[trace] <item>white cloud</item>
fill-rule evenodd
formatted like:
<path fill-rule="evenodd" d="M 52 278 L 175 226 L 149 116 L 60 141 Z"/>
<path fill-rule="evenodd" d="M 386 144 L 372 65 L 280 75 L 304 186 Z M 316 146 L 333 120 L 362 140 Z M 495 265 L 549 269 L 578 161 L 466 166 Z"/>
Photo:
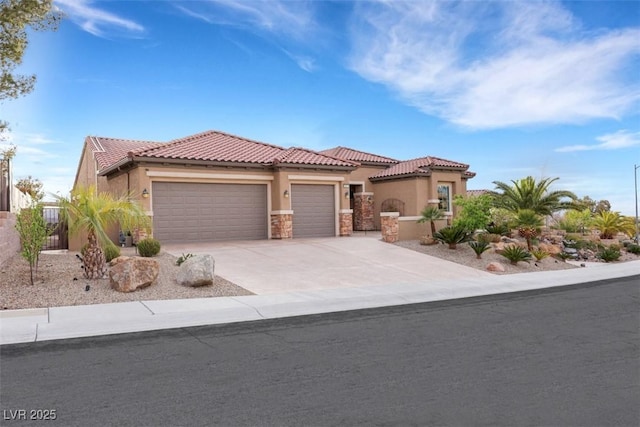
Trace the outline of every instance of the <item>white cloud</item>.
<path fill-rule="evenodd" d="M 461 126 L 473 129 L 487 129 L 524 125 L 558 123 L 579 123 L 595 118 L 619 118 L 640 101 L 640 87 L 637 76 L 625 74 L 625 67 L 640 54 L 640 29 L 636 28 L 590 34 L 585 32 L 566 9 L 557 3 L 545 2 L 366 2 L 357 6 L 352 30 L 353 48 L 350 67 L 365 78 L 388 86 L 407 102 L 428 114 L 434 115 Z"/>
<path fill-rule="evenodd" d="M 640 132 L 630 132 L 626 130 L 621 130 L 611 134 L 602 135 L 595 139 L 602 142 L 600 144 L 582 145 L 573 145 L 561 147 L 554 150 L 557 152 L 569 152 L 595 150 L 614 150 L 627 148 L 636 146 L 640 146 Z"/>
<path fill-rule="evenodd" d="M 134 34 L 139 35 L 146 30 L 143 26 L 131 20 L 120 17 L 112 13 L 93 7 L 91 0 L 55 0 L 55 3 L 75 22 L 84 30 L 98 37 L 106 37 L 116 32 L 120 35 L 124 33 L 130 35 Z"/>

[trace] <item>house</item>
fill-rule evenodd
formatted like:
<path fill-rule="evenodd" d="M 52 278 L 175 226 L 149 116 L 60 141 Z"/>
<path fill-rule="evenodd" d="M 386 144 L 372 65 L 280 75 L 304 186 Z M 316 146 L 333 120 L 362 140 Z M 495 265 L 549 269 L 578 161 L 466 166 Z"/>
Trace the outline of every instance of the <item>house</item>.
<path fill-rule="evenodd" d="M 467 165 L 430 157 L 403 162 L 389 158 L 342 147 L 318 152 L 299 147 L 285 148 L 217 131 L 207 131 L 165 143 L 89 136 L 85 141 L 73 187 L 94 185 L 100 192 L 129 193 L 136 197 L 152 219 L 154 237 L 164 243 L 339 236 L 349 236 L 355 230 L 380 229 L 379 212 L 395 207 L 402 208 L 401 215 L 416 216 L 427 203 L 438 204 L 448 212 L 453 212 L 451 201 L 454 194 L 466 194 L 466 180 L 472 177 Z M 69 243 L 70 249 L 78 249 L 82 243 L 79 238 L 72 238 Z M 118 242 L 118 230 L 112 230 L 109 237 Z"/>

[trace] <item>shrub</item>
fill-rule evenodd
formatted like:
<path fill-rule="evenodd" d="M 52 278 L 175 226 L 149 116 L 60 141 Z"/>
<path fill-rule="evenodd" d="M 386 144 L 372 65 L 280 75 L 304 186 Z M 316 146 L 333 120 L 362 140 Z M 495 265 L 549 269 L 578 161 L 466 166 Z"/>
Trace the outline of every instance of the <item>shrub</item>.
<path fill-rule="evenodd" d="M 620 258 L 621 254 L 619 250 L 617 250 L 614 248 L 609 247 L 603 249 L 599 252 L 598 257 L 599 258 L 606 262 L 616 261 Z"/>
<path fill-rule="evenodd" d="M 539 261 L 549 256 L 549 253 L 546 251 L 539 249 L 535 249 L 531 251 L 531 253 L 535 258 L 538 262 Z"/>
<path fill-rule="evenodd" d="M 34 285 L 34 272 L 37 276 L 38 262 L 42 248 L 51 232 L 47 230 L 47 225 L 44 219 L 42 205 L 36 204 L 30 207 L 22 209 L 17 216 L 15 227 L 20 238 L 21 248 L 21 255 L 29 263 L 30 273 L 30 284 Z"/>
<path fill-rule="evenodd" d="M 627 251 L 636 255 L 640 255 L 640 245 L 635 244 L 631 244 L 627 247 Z"/>
<path fill-rule="evenodd" d="M 137 247 L 138 253 L 143 257 L 152 257 L 156 255 L 160 252 L 161 246 L 160 242 L 158 240 L 151 238 L 147 238 L 138 242 Z"/>
<path fill-rule="evenodd" d="M 501 238 L 501 234 L 487 233 L 482 233 L 477 236 L 477 240 L 480 241 L 490 243 L 496 243 L 500 242 Z"/>
<path fill-rule="evenodd" d="M 103 250 L 105 256 L 106 262 L 109 262 L 114 259 L 120 256 L 120 248 L 114 244 L 107 244 Z"/>
<path fill-rule="evenodd" d="M 435 240 L 445 243 L 449 245 L 449 249 L 456 249 L 456 245 L 459 243 L 463 243 L 471 240 L 471 233 L 464 229 L 459 227 L 448 226 L 436 232 L 433 236 Z"/>
<path fill-rule="evenodd" d="M 510 245 L 505 247 L 501 254 L 501 255 L 509 260 L 512 265 L 516 265 L 520 261 L 530 262 L 532 255 L 526 250 L 519 246 L 515 245 Z"/>
<path fill-rule="evenodd" d="M 500 236 L 508 236 L 510 233 L 509 227 L 505 224 L 495 224 L 497 225 L 492 225 L 486 226 L 485 230 L 490 234 L 496 234 Z"/>
<path fill-rule="evenodd" d="M 194 257 L 194 255 L 190 253 L 187 253 L 185 256 L 184 252 L 176 261 L 176 265 L 179 266 L 183 263 L 188 259 L 192 257 Z"/>
<path fill-rule="evenodd" d="M 568 259 L 572 258 L 572 255 L 565 252 L 561 252 L 553 256 L 563 261 L 565 261 Z"/>
<path fill-rule="evenodd" d="M 488 243 L 484 241 L 469 241 L 469 246 L 473 249 L 477 256 L 477 259 L 481 259 L 481 256 L 483 252 L 487 251 L 490 247 L 489 243 Z"/>

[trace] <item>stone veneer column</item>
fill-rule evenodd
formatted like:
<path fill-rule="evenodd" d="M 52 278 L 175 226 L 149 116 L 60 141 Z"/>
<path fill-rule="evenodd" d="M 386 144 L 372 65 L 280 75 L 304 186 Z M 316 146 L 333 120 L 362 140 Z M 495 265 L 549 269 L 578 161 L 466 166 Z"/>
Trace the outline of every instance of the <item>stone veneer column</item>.
<path fill-rule="evenodd" d="M 343 209 L 339 211 L 339 236 L 351 236 L 353 232 L 353 210 L 349 209 Z"/>
<path fill-rule="evenodd" d="M 399 212 L 384 212 L 380 214 L 381 222 L 381 226 L 382 238 L 384 242 L 390 243 L 394 243 L 398 241 L 399 235 L 399 226 L 398 224 Z"/>
<path fill-rule="evenodd" d="M 370 231 L 375 229 L 374 218 L 374 206 L 373 193 L 371 192 L 354 193 L 354 224 L 353 229 L 356 231 Z"/>
<path fill-rule="evenodd" d="M 292 238 L 293 234 L 293 210 L 281 210 L 279 211 L 272 211 L 270 215 L 271 229 L 271 239 L 288 239 Z"/>

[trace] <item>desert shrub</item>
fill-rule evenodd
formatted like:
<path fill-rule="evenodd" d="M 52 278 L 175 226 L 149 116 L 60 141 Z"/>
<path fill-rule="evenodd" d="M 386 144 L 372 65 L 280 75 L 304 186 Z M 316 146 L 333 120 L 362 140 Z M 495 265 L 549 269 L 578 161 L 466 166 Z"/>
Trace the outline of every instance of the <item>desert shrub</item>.
<path fill-rule="evenodd" d="M 488 242 L 482 241 L 471 241 L 467 244 L 473 249 L 477 256 L 477 259 L 481 259 L 481 255 L 490 248 L 490 246 Z"/>
<path fill-rule="evenodd" d="M 554 255 L 554 257 L 563 261 L 565 261 L 573 257 L 572 255 L 565 252 L 561 252 L 559 253 Z"/>
<path fill-rule="evenodd" d="M 531 253 L 535 258 L 538 262 L 539 261 L 549 256 L 549 254 L 547 251 L 539 249 L 535 249 L 531 251 Z"/>
<path fill-rule="evenodd" d="M 505 247 L 501 254 L 501 255 L 509 260 L 512 265 L 516 265 L 520 261 L 530 262 L 532 255 L 525 249 L 519 246 L 515 245 L 510 245 Z"/>
<path fill-rule="evenodd" d="M 470 240 L 472 235 L 468 231 L 463 228 L 457 227 L 449 226 L 443 228 L 436 232 L 433 236 L 435 240 L 445 243 L 449 245 L 449 249 L 456 249 L 456 244 L 466 242 Z"/>
<path fill-rule="evenodd" d="M 32 206 L 21 210 L 17 216 L 15 227 L 20 238 L 21 250 L 21 255 L 29 263 L 30 271 L 30 284 L 34 285 L 34 274 L 37 275 L 39 257 L 43 246 L 46 242 L 47 238 L 51 233 L 47 228 L 46 222 L 43 216 L 43 207 L 39 203 Z"/>
<path fill-rule="evenodd" d="M 153 238 L 145 238 L 147 239 L 140 240 L 137 245 L 137 249 L 139 254 L 143 257 L 152 257 L 156 255 L 160 252 L 161 246 L 160 242 Z"/>
<path fill-rule="evenodd" d="M 565 237 L 566 240 L 569 241 L 577 241 L 582 240 L 582 235 L 579 233 L 567 233 Z"/>
<path fill-rule="evenodd" d="M 634 244 L 629 244 L 631 245 L 627 246 L 627 251 L 636 255 L 640 255 L 640 245 Z"/>
<path fill-rule="evenodd" d="M 616 261 L 620 258 L 621 254 L 619 250 L 613 249 L 610 247 L 602 249 L 597 256 L 601 259 L 606 262 Z"/>
<path fill-rule="evenodd" d="M 176 261 L 176 265 L 179 266 L 183 263 L 188 259 L 194 256 L 193 254 L 189 253 L 185 254 L 183 253 Z"/>
<path fill-rule="evenodd" d="M 120 256 L 120 248 L 114 244 L 108 244 L 104 247 L 103 251 L 105 256 L 106 262 L 109 262 L 114 259 Z"/>
<path fill-rule="evenodd" d="M 490 225 L 486 226 L 485 230 L 490 234 L 496 234 L 500 236 L 506 236 L 510 234 L 510 232 L 509 228 L 507 224 L 493 224 L 495 225 Z"/>
<path fill-rule="evenodd" d="M 500 242 L 501 238 L 501 234 L 487 233 L 482 233 L 478 234 L 477 239 L 479 241 L 490 243 L 496 243 Z"/>
<path fill-rule="evenodd" d="M 618 253 L 621 249 L 621 246 L 618 244 L 614 244 L 616 243 L 609 245 L 608 248 L 614 250 L 618 251 Z"/>
<path fill-rule="evenodd" d="M 469 230 L 483 229 L 490 221 L 490 209 L 492 205 L 492 200 L 491 196 L 487 194 L 476 196 L 469 196 L 455 195 L 453 203 L 460 208 L 452 225 Z"/>

